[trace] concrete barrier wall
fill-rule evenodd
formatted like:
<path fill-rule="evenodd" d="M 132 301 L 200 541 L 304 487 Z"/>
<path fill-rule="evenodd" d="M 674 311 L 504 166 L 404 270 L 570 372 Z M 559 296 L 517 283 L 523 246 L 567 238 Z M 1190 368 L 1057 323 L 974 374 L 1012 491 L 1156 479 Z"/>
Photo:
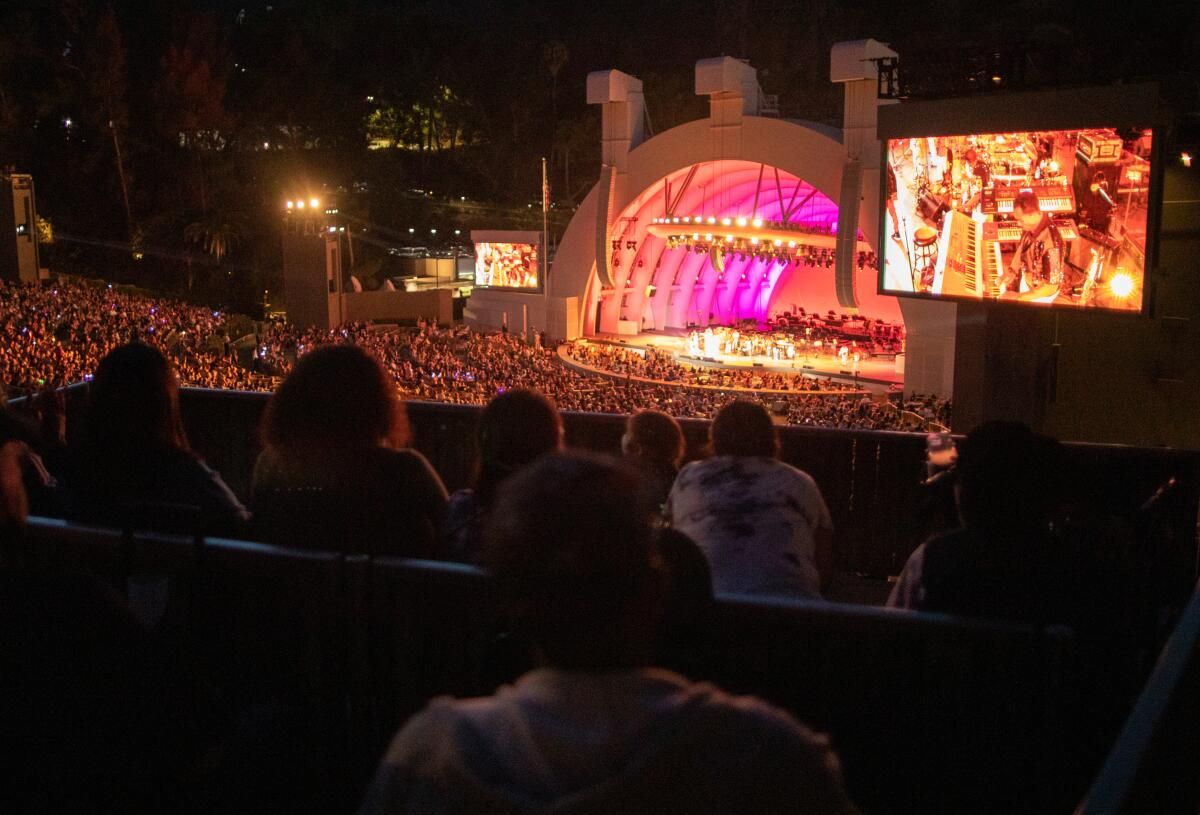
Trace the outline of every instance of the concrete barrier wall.
<path fill-rule="evenodd" d="M 448 289 L 432 289 L 418 292 L 392 291 L 375 291 L 344 294 L 344 312 L 346 321 L 370 321 L 411 320 L 419 318 L 436 318 L 440 324 L 450 322 L 452 311 L 452 291 Z"/>

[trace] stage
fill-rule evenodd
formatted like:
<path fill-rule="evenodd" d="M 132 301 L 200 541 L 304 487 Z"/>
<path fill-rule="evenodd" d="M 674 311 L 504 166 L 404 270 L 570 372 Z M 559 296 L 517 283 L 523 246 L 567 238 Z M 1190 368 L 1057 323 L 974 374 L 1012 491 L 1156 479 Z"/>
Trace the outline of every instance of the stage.
<path fill-rule="evenodd" d="M 891 356 L 860 358 L 855 372 L 852 359 L 844 363 L 836 355 L 828 353 L 814 353 L 811 348 L 804 352 L 797 348 L 796 356 L 790 360 L 775 359 L 766 354 L 754 355 L 717 354 L 713 356 L 691 355 L 689 351 L 688 331 L 647 331 L 635 336 L 601 335 L 587 339 L 592 342 L 633 349 L 653 349 L 669 351 L 679 363 L 699 368 L 746 370 L 751 369 L 760 370 L 766 373 L 784 373 L 831 379 L 837 382 L 858 385 L 871 392 L 880 393 L 903 386 L 903 373 L 897 373 L 897 360 Z"/>

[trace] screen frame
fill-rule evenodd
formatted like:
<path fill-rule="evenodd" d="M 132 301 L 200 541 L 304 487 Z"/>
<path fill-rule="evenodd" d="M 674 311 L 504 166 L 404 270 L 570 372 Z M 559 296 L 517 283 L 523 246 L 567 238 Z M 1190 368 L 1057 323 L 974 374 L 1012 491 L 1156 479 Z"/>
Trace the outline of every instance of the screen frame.
<path fill-rule="evenodd" d="M 486 231 L 471 231 L 474 263 L 477 272 L 479 258 L 477 246 L 481 243 L 498 243 L 527 245 L 536 247 L 538 255 L 538 285 L 533 287 L 503 286 L 489 284 L 479 284 L 474 282 L 477 278 L 473 275 L 471 279 L 473 288 L 482 290 L 534 294 L 545 293 L 547 266 L 545 259 L 545 244 L 541 232 L 484 230 Z"/>
<path fill-rule="evenodd" d="M 1159 270 L 1167 146 L 1174 120 L 1172 110 L 1163 102 L 1162 87 L 1156 80 L 1108 85 L 1087 85 L 909 100 L 878 106 L 876 132 L 879 146 L 878 253 L 880 264 L 876 281 L 877 294 L 917 300 L 980 304 L 984 307 L 1040 312 L 1154 316 L 1158 310 Z M 1147 233 L 1141 310 L 1086 308 L 1068 305 L 1034 305 L 991 299 L 899 292 L 883 288 L 884 275 L 883 252 L 886 229 L 888 140 L 901 138 L 1038 131 L 1086 130 L 1095 128 L 1141 128 L 1153 130 L 1150 185 L 1147 203 Z"/>
<path fill-rule="evenodd" d="M 1140 127 L 1151 132 L 1150 175 L 1147 204 L 1145 259 L 1142 272 L 1142 297 L 1138 309 L 1117 309 L 1105 307 L 1085 307 L 1067 304 L 1036 304 L 1017 301 L 959 295 L 898 291 L 885 288 L 884 279 L 886 269 L 885 246 L 888 239 L 887 222 L 889 141 L 911 138 L 929 138 L 962 137 L 974 135 L 995 135 L 991 133 L 929 133 L 911 136 L 880 136 L 880 180 L 878 222 L 879 249 L 876 291 L 878 295 L 954 304 L 969 303 L 1035 313 L 1039 312 L 1097 314 L 1144 317 L 1152 315 L 1151 305 L 1154 300 L 1156 277 L 1152 272 L 1157 261 L 1162 188 L 1164 128 L 1155 121 Z M 1088 125 L 1073 127 L 1028 127 L 1000 132 L 1065 132 L 1103 127 L 1124 128 L 1128 125 Z"/>

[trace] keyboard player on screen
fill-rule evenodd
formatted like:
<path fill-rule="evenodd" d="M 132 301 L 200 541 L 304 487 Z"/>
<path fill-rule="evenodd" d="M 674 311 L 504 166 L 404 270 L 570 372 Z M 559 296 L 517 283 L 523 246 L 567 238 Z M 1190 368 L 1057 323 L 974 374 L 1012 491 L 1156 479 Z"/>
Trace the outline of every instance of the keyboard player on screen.
<path fill-rule="evenodd" d="M 1001 292 L 1028 293 L 1037 299 L 1052 296 L 1056 290 L 1060 296 L 1070 297 L 1083 276 L 1067 263 L 1068 247 L 1049 214 L 1042 211 L 1035 193 L 1025 189 L 1014 200 L 1013 213 L 1023 232 L 1011 262 L 1001 280 Z"/>

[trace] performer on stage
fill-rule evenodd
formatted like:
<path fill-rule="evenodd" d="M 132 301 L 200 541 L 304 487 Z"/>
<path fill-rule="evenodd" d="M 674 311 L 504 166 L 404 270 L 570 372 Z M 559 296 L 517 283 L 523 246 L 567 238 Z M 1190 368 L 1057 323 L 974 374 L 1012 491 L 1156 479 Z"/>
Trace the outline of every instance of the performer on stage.
<path fill-rule="evenodd" d="M 1022 235 L 1011 263 L 1001 281 L 1001 293 L 1027 291 L 1052 285 L 1058 287 L 1060 295 L 1069 296 L 1084 276 L 1067 265 L 1067 245 L 1048 214 L 1041 211 L 1037 197 L 1032 191 L 1023 191 L 1016 198 L 1013 211 L 1022 229 Z"/>

